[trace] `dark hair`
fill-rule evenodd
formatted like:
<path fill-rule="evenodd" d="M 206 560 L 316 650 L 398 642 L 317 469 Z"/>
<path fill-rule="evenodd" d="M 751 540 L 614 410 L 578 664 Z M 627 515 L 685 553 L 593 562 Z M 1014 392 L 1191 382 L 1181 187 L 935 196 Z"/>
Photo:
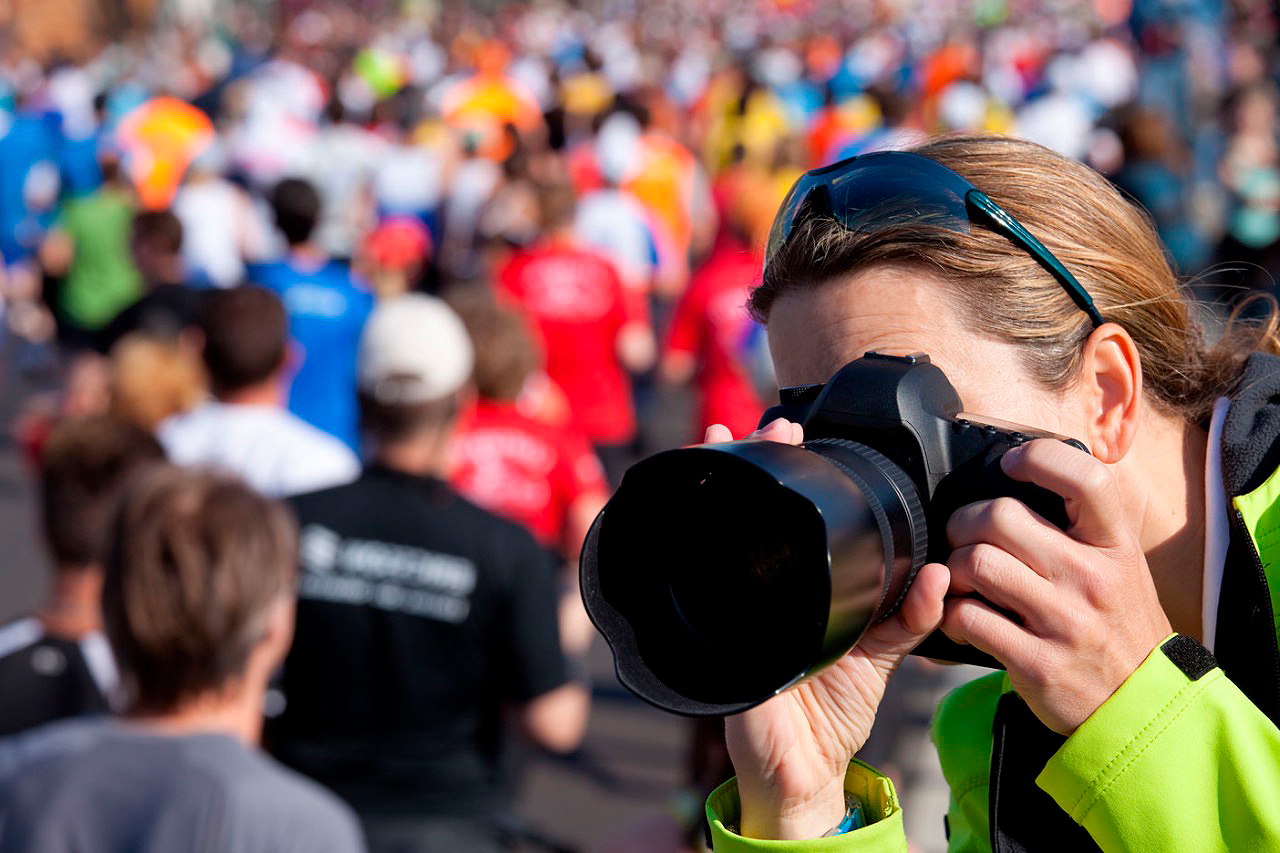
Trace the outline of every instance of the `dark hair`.
<path fill-rule="evenodd" d="M 45 540 L 58 568 L 78 568 L 100 565 L 106 557 L 110 522 L 125 484 L 139 469 L 166 459 L 162 447 L 150 432 L 130 422 L 109 415 L 95 415 L 66 420 L 54 427 L 43 447 L 40 459 L 41 521 Z"/>
<path fill-rule="evenodd" d="M 473 382 L 479 396 L 485 400 L 512 401 L 518 397 L 528 376 L 540 366 L 541 355 L 522 318 L 513 312 L 493 304 L 476 304 L 458 308 L 471 338 L 475 355 Z"/>
<path fill-rule="evenodd" d="M 308 181 L 298 178 L 288 178 L 277 183 L 270 193 L 269 200 L 276 224 L 291 247 L 307 242 L 313 232 L 319 219 L 321 206 L 321 199 L 315 187 Z"/>
<path fill-rule="evenodd" d="M 213 392 L 221 395 L 247 388 L 267 380 L 280 369 L 284 361 L 288 339 L 287 316 L 280 300 L 273 292 L 251 285 L 215 292 L 204 307 L 199 324 L 204 339 L 203 358 Z"/>
<path fill-rule="evenodd" d="M 376 442 L 383 445 L 401 442 L 424 430 L 437 428 L 449 423 L 457 417 L 459 410 L 459 401 L 456 393 L 442 399 L 416 404 L 389 404 L 380 402 L 373 395 L 361 390 L 357 395 L 359 407 L 361 430 Z"/>
<path fill-rule="evenodd" d="M 104 184 L 108 184 L 113 183 L 119 180 L 121 175 L 121 166 L 119 155 L 114 152 L 100 152 L 98 156 L 99 173 Z"/>
<path fill-rule="evenodd" d="M 1217 397 L 1230 393 L 1239 379 L 1244 359 L 1254 350 L 1277 351 L 1275 311 L 1259 323 L 1233 319 L 1214 347 L 1207 344 L 1190 298 L 1176 278 L 1150 220 L 1093 169 L 1032 142 L 999 136 L 951 136 L 934 140 L 914 150 L 964 176 L 1029 229 L 1075 276 L 1092 296 L 1103 317 L 1126 328 L 1140 351 L 1146 395 L 1161 409 L 1195 423 L 1207 418 Z M 972 331 L 1017 346 L 1028 370 L 1045 389 L 1062 390 L 1079 372 L 1083 344 L 1093 327 L 1058 284 L 1028 253 L 988 228 L 974 227 L 968 235 L 922 226 L 900 226 L 866 233 L 849 231 L 828 216 L 811 216 L 799 222 L 765 269 L 762 284 L 750 295 L 749 308 L 756 318 L 766 322 L 772 305 L 782 294 L 806 289 L 880 265 L 915 266 L 948 281 L 947 295 Z"/>
<path fill-rule="evenodd" d="M 292 590 L 296 572 L 296 525 L 283 505 L 258 494 L 233 476 L 165 465 L 142 474 L 124 496 L 115 525 L 115 542 L 105 566 L 103 593 L 104 625 L 136 712 L 165 713 L 198 696 L 227 688 L 243 674 L 252 652 L 263 637 L 271 605 Z"/>
<path fill-rule="evenodd" d="M 184 235 L 181 221 L 170 210 L 144 210 L 135 214 L 132 226 L 133 241 L 146 243 L 165 255 L 177 255 L 181 250 Z"/>

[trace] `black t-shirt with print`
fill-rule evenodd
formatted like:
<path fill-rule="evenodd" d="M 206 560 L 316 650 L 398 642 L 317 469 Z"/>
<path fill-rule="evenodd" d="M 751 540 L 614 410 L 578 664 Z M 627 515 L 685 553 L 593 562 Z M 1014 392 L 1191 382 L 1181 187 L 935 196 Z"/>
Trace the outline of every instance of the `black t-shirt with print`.
<path fill-rule="evenodd" d="M 95 677 L 81 643 L 47 634 L 39 620 L 34 617 L 27 617 L 0 627 L 0 737 L 22 732 L 55 720 L 82 715 L 109 712 L 107 693 L 115 684 L 103 684 Z M 102 635 L 92 635 L 83 641 L 86 646 L 96 642 L 105 656 L 111 656 Z M 107 666 L 111 673 L 102 680 L 114 680 L 114 664 Z"/>
<path fill-rule="evenodd" d="M 268 745 L 284 762 L 329 786 L 362 813 L 480 815 L 507 808 L 508 795 L 502 748 L 503 706 L 532 699 L 567 682 L 557 631 L 555 563 L 526 531 L 467 502 L 443 483 L 373 467 L 353 483 L 291 499 L 301 530 L 297 633 L 283 673 L 284 712 L 268 726 Z"/>

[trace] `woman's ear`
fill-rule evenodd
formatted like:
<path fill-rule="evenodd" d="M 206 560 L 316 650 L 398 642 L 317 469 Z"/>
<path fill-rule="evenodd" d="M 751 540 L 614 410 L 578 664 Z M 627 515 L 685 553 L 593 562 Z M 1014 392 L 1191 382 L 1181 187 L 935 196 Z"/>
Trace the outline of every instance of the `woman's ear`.
<path fill-rule="evenodd" d="M 1143 385 L 1140 355 L 1136 344 L 1124 328 L 1114 323 L 1105 323 L 1093 331 L 1084 346 L 1078 386 L 1086 435 L 1082 436 L 1094 456 L 1103 462 L 1114 463 L 1124 457 L 1133 443 L 1141 416 Z"/>

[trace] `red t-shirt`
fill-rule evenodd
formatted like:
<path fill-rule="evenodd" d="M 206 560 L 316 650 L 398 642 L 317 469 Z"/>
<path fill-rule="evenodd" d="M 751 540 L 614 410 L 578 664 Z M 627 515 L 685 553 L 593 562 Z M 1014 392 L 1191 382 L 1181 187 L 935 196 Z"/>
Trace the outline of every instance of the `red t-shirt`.
<path fill-rule="evenodd" d="M 548 243 L 515 253 L 498 273 L 499 287 L 515 301 L 543 345 L 547 373 L 564 392 L 574 412 L 576 424 L 589 441 L 596 444 L 618 444 L 627 442 L 635 435 L 636 425 L 629 377 L 619 361 L 616 348 L 619 331 L 628 321 L 639 318 L 640 306 L 626 296 L 620 277 L 609 260 L 596 252 L 565 243 Z"/>
<path fill-rule="evenodd" d="M 743 363 L 757 330 L 745 307 L 749 290 L 758 281 L 762 267 L 761 257 L 731 240 L 719 241 L 712 254 L 696 272 L 676 308 L 666 342 L 666 351 L 692 354 L 697 364 L 696 383 L 700 398 L 698 441 L 707 426 L 717 423 L 726 425 L 737 439 L 755 429 L 760 416 L 768 404 L 759 398 Z"/>
<path fill-rule="evenodd" d="M 584 439 L 570 428 L 555 428 L 520 413 L 515 403 L 481 401 L 462 417 L 453 445 L 452 485 L 476 504 L 525 526 L 547 547 L 562 547 L 568 510 L 580 496 L 592 494 L 607 495 L 608 491 L 602 466 Z"/>

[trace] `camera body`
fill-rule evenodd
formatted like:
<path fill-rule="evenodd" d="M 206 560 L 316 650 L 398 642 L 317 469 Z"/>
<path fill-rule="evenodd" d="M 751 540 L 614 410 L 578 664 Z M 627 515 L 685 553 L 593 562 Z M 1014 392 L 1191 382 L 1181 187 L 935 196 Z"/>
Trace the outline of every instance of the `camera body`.
<path fill-rule="evenodd" d="M 1001 469 L 999 460 L 1005 451 L 1039 437 L 1064 441 L 1087 453 L 1085 445 L 1077 440 L 1025 426 L 965 413 L 959 396 L 943 372 L 924 353 L 897 357 L 868 351 L 863 358 L 849 363 L 824 384 L 781 389 L 781 403 L 766 410 L 759 423 L 762 427 L 780 417 L 803 425 L 806 444 L 824 439 L 851 440 L 881 453 L 905 472 L 919 492 L 927 532 L 924 558 L 916 560 L 899 596 L 881 618 L 892 615 L 919 567 L 926 562 L 944 562 L 950 552 L 944 530 L 952 513 L 966 504 L 1001 497 L 1014 497 L 1061 529 L 1069 524 L 1061 497 L 1035 485 L 1012 480 Z M 928 638 L 912 654 L 1000 668 L 1000 664 L 983 652 L 951 642 L 939 633 Z"/>
<path fill-rule="evenodd" d="M 1067 521 L 1061 497 L 1038 487 L 1009 479 L 999 467 L 999 457 L 1007 450 L 1037 438 L 1055 438 L 1088 452 L 1082 442 L 1045 431 L 963 412 L 963 403 L 943 372 L 924 354 L 893 356 L 870 352 L 842 368 L 825 384 L 782 389 L 782 402 L 766 410 L 760 422 L 761 427 L 780 417 L 803 425 L 806 445 L 821 438 L 853 441 L 877 451 L 902 469 L 918 489 L 931 532 L 926 561 L 940 561 L 946 558 L 945 523 L 952 513 L 963 505 L 1003 496 L 1016 498 L 1059 527 L 1065 528 Z"/>
<path fill-rule="evenodd" d="M 753 439 L 663 452 L 633 465 L 589 532 L 581 560 L 582 593 L 589 614 L 611 645 L 620 681 L 643 699 L 668 710 L 693 715 L 733 713 L 756 705 L 846 654 L 871 626 L 895 613 L 921 565 L 947 559 L 946 522 L 957 508 L 976 501 L 1012 496 L 1064 530 L 1068 522 L 1062 498 L 1046 490 L 1010 479 L 999 466 L 1003 452 L 1036 438 L 1055 438 L 1085 449 L 1079 442 L 1039 430 L 966 414 L 956 390 L 926 355 L 888 356 L 872 352 L 846 365 L 824 384 L 785 389 L 760 424 L 782 417 L 804 426 L 805 440 L 800 447 Z M 945 660 L 1000 666 L 986 655 L 934 633 L 915 653 Z"/>

